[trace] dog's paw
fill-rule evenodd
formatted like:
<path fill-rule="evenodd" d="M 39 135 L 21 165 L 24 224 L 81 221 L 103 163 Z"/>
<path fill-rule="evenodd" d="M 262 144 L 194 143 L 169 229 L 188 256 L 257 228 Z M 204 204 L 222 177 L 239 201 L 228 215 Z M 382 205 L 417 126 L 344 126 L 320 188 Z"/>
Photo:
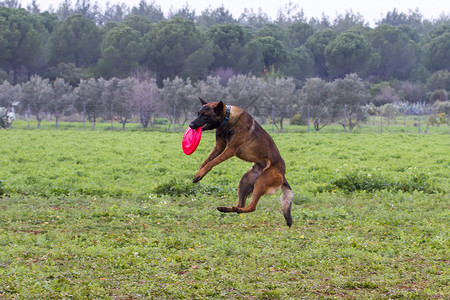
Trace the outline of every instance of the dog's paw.
<path fill-rule="evenodd" d="M 217 210 L 224 213 L 236 212 L 237 213 L 241 212 L 239 208 L 237 207 L 217 207 Z"/>
<path fill-rule="evenodd" d="M 228 211 L 227 207 L 217 207 L 217 210 L 224 213 L 227 212 L 228 212 Z"/>
<path fill-rule="evenodd" d="M 206 172 L 202 169 L 198 171 L 196 175 L 195 175 L 193 179 L 193 183 L 196 183 L 200 181 L 206 174 Z"/>
<path fill-rule="evenodd" d="M 195 183 L 199 182 L 202 178 L 201 176 L 196 176 L 194 177 L 192 182 Z"/>

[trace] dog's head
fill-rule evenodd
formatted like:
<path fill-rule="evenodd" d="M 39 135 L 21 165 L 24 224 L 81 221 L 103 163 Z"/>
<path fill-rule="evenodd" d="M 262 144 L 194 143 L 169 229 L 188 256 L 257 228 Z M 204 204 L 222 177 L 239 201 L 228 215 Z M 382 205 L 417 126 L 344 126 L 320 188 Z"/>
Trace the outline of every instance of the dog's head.
<path fill-rule="evenodd" d="M 188 125 L 193 129 L 196 129 L 202 126 L 202 130 L 211 130 L 220 127 L 222 123 L 225 118 L 226 112 L 226 105 L 222 101 L 218 102 L 207 103 L 203 99 L 199 98 L 202 104 L 202 106 L 198 113 L 198 117 Z"/>

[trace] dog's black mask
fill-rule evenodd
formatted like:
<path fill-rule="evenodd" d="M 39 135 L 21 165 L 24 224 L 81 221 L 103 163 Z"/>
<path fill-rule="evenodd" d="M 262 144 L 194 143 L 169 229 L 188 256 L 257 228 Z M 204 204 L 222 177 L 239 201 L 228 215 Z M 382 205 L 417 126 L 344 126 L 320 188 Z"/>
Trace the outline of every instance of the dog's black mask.
<path fill-rule="evenodd" d="M 223 113 L 223 109 L 224 105 L 223 102 L 219 102 L 216 106 L 212 107 L 211 108 L 211 104 L 206 104 L 202 106 L 198 113 L 198 117 L 188 125 L 193 129 L 196 129 L 202 126 L 202 130 L 211 130 L 220 127 L 222 121 L 224 117 Z"/>

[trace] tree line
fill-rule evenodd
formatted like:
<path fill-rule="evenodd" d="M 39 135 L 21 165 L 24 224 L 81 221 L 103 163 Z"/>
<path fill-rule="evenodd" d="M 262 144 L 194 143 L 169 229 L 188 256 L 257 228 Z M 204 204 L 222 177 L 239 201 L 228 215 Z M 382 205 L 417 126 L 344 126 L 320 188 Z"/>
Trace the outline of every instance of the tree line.
<path fill-rule="evenodd" d="M 425 90 L 408 82 L 398 82 L 397 92 L 383 86 L 370 86 L 357 75 L 353 73 L 329 82 L 317 77 L 308 79 L 300 89 L 293 77 L 282 77 L 270 71 L 264 78 L 251 75 L 237 75 L 232 77 L 224 84 L 220 76 L 208 76 L 206 80 L 194 82 L 178 77 L 163 80 L 163 86 L 159 88 L 155 78 L 147 72 L 139 72 L 125 78 L 114 77 L 109 79 L 99 78 L 82 79 L 76 88 L 60 77 L 53 81 L 36 75 L 32 76 L 29 81 L 14 85 L 5 80 L 0 87 L 0 105 L 27 118 L 36 117 L 38 129 L 41 122 L 46 117 L 54 118 L 57 129 L 61 117 L 73 121 L 90 121 L 92 130 L 99 121 L 120 121 L 123 129 L 132 118 L 146 128 L 154 126 L 158 121 L 157 117 L 169 120 L 170 126 L 184 128 L 186 123 L 194 116 L 200 105 L 198 96 L 210 101 L 224 100 L 227 104 L 240 106 L 259 118 L 263 124 L 269 119 L 278 123 L 283 130 L 283 121 L 289 118 L 291 124 L 304 125 L 312 123 L 316 131 L 331 123 L 340 123 L 351 132 L 354 127 L 363 122 L 371 115 L 381 115 L 392 117 L 397 113 L 405 115 L 435 114 L 437 124 L 447 123 L 450 112 L 450 101 L 440 101 L 441 94 L 437 92 L 432 101 L 422 102 L 425 96 Z M 7 111 L 3 109 L 2 126 L 8 123 Z M 377 88 L 379 92 L 373 93 Z"/>
<path fill-rule="evenodd" d="M 312 77 L 319 77 L 325 80 L 344 78 L 346 74 L 355 73 L 365 80 L 372 82 L 386 81 L 395 79 L 416 82 L 424 82 L 436 71 L 450 69 L 450 19 L 446 14 L 435 20 L 425 20 L 419 11 L 411 11 L 407 14 L 396 11 L 389 12 L 372 29 L 362 16 L 351 11 L 332 20 L 325 16 L 321 19 L 307 19 L 302 10 L 292 4 L 279 12 L 278 18 L 272 22 L 262 11 L 245 10 L 237 20 L 223 6 L 216 9 L 207 9 L 199 15 L 187 5 L 165 17 L 160 7 L 153 2 L 141 1 L 137 6 L 129 7 L 125 4 L 109 4 L 103 9 L 87 0 L 78 0 L 73 7 L 70 0 L 64 0 L 56 10 L 41 12 L 35 0 L 24 10 L 16 0 L 6 0 L 0 3 L 0 79 L 9 79 L 13 84 L 28 80 L 33 74 L 54 80 L 61 77 L 76 87 L 80 79 L 126 77 L 141 69 L 153 71 L 160 87 L 165 78 L 173 79 L 177 76 L 194 81 L 206 79 L 208 75 L 247 74 L 262 76 L 265 68 L 273 68 L 286 76 L 301 80 Z"/>

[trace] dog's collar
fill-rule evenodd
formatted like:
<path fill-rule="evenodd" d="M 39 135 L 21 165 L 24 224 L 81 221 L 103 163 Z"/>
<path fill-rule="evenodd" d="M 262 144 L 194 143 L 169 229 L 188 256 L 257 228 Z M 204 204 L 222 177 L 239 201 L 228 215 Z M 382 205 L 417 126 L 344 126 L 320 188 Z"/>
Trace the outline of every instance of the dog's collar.
<path fill-rule="evenodd" d="M 230 115 L 230 108 L 231 110 L 230 106 L 227 105 L 226 108 L 226 113 L 225 117 L 220 126 L 222 126 L 220 127 L 224 126 L 229 119 Z"/>

